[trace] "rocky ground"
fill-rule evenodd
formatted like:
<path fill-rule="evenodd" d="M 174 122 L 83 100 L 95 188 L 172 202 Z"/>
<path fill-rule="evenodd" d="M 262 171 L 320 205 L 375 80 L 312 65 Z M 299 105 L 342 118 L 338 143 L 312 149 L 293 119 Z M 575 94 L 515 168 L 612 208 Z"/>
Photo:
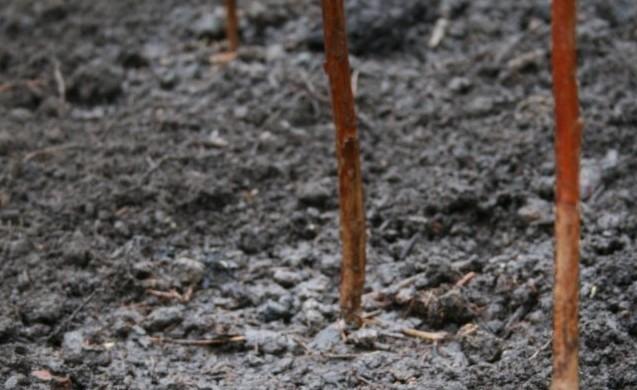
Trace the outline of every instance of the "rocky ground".
<path fill-rule="evenodd" d="M 548 1 L 444 0 L 347 0 L 353 68 L 355 73 L 369 229 L 368 283 L 364 303 L 371 323 L 344 338 L 337 322 L 339 253 L 334 142 L 322 54 L 319 1 L 301 0 L 239 1 L 243 46 L 236 62 L 216 65 L 214 56 L 224 50 L 222 3 L 210 0 L 119 0 L 109 1 L 15 0 L 0 2 L 0 386 L 5 389 L 271 389 L 290 388 L 547 389 L 550 377 L 553 186 L 552 104 L 549 58 L 550 11 Z M 635 254 L 637 170 L 637 2 L 593 0 L 580 2 L 579 46 L 581 99 L 586 126 L 583 147 L 581 370 L 584 389 L 637 389 L 637 258 Z M 435 343 L 404 334 L 405 329 L 441 332 Z"/>

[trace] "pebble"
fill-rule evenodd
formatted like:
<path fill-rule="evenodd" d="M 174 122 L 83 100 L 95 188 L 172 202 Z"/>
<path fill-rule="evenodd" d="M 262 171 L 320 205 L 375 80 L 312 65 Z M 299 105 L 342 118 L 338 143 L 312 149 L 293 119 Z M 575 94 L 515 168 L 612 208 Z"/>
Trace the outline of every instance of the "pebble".
<path fill-rule="evenodd" d="M 174 261 L 172 269 L 173 269 L 172 275 L 176 278 L 182 287 L 197 286 L 203 278 L 205 271 L 205 267 L 203 263 L 186 257 L 179 257 Z"/>
<path fill-rule="evenodd" d="M 0 317 L 0 344 L 12 337 L 16 331 L 14 323 L 11 319 L 6 316 L 2 316 L 4 317 Z M 2 307 L 3 312 L 8 313 L 8 309 Z"/>
<path fill-rule="evenodd" d="M 68 97 L 72 102 L 90 106 L 112 102 L 123 93 L 122 87 L 125 77 L 124 72 L 119 67 L 99 61 L 80 66 L 74 74 L 70 77 L 68 87 Z"/>
<path fill-rule="evenodd" d="M 115 318 L 114 322 L 112 327 L 114 334 L 120 337 L 126 337 L 132 330 L 135 325 L 143 321 L 142 315 L 138 312 L 131 309 L 123 308 L 117 310 L 114 316 Z"/>
<path fill-rule="evenodd" d="M 139 261 L 132 265 L 132 272 L 134 276 L 138 279 L 145 279 L 151 277 L 153 274 L 153 270 L 157 266 L 151 261 Z"/>
<path fill-rule="evenodd" d="M 580 191 L 582 200 L 586 200 L 591 197 L 598 187 L 602 184 L 604 177 L 608 175 L 611 170 L 616 167 L 619 161 L 619 156 L 617 151 L 611 148 L 607 153 L 603 159 L 583 159 L 581 163 L 580 180 Z"/>
<path fill-rule="evenodd" d="M 283 45 L 279 44 L 272 44 L 274 45 L 269 45 L 266 50 L 266 59 L 268 62 L 281 59 L 284 58 L 286 53 L 284 48 Z"/>
<path fill-rule="evenodd" d="M 297 268 L 314 263 L 315 258 L 312 246 L 306 242 L 300 242 L 297 247 L 285 247 L 280 251 L 279 256 L 284 260 L 283 264 L 291 268 Z"/>
<path fill-rule="evenodd" d="M 8 155 L 25 146 L 25 142 L 21 138 L 14 136 L 13 132 L 6 130 L 0 130 L 0 156 L 4 156 Z"/>
<path fill-rule="evenodd" d="M 328 278 L 321 275 L 303 282 L 302 282 L 295 288 L 298 298 L 303 299 L 310 298 L 314 298 L 321 299 L 323 292 L 327 290 L 332 284 Z"/>
<path fill-rule="evenodd" d="M 525 205 L 518 210 L 518 216 L 528 223 L 551 223 L 553 219 L 552 212 L 553 214 L 553 205 L 549 202 L 539 198 L 528 198 Z"/>
<path fill-rule="evenodd" d="M 465 93 L 469 91 L 473 85 L 471 81 L 467 78 L 463 77 L 454 77 L 449 81 L 448 88 L 452 91 L 461 94 Z"/>
<path fill-rule="evenodd" d="M 337 345 L 341 343 L 341 334 L 342 332 L 340 326 L 336 323 L 332 323 L 319 332 L 313 339 L 308 346 L 313 350 L 321 352 L 328 352 Z"/>
<path fill-rule="evenodd" d="M 31 339 L 36 338 L 44 337 L 49 335 L 52 330 L 51 326 L 41 323 L 36 323 L 32 325 L 27 327 L 19 327 L 19 336 Z"/>
<path fill-rule="evenodd" d="M 69 241 L 63 245 L 63 256 L 66 263 L 77 266 L 82 267 L 86 266 L 90 261 L 90 249 L 86 239 L 80 232 L 76 232 Z"/>
<path fill-rule="evenodd" d="M 27 383 L 27 378 L 22 374 L 16 374 L 11 376 L 5 381 L 3 389 L 10 390 L 23 388 Z"/>
<path fill-rule="evenodd" d="M 478 116 L 485 115 L 489 113 L 493 110 L 494 104 L 493 100 L 491 98 L 483 96 L 479 96 L 468 103 L 466 107 L 466 113 L 473 116 Z"/>
<path fill-rule="evenodd" d="M 259 313 L 265 322 L 270 322 L 280 320 L 286 320 L 290 319 L 293 315 L 293 299 L 289 296 L 283 296 L 277 301 L 269 300 L 264 303 L 260 308 Z"/>
<path fill-rule="evenodd" d="M 637 337 L 637 313 L 635 313 L 629 319 L 626 326 L 629 334 L 634 337 Z"/>
<path fill-rule="evenodd" d="M 340 268 L 340 264 L 341 260 L 339 256 L 335 254 L 326 254 L 320 258 L 320 267 L 323 272 L 329 275 L 333 274 L 337 274 Z"/>
<path fill-rule="evenodd" d="M 224 36 L 225 20 L 215 13 L 208 12 L 201 15 L 189 28 L 190 32 L 199 38 L 221 38 Z"/>
<path fill-rule="evenodd" d="M 64 334 L 62 346 L 62 351 L 64 359 L 67 363 L 81 363 L 83 359 L 83 353 L 82 346 L 84 342 L 84 335 L 82 330 L 75 330 Z"/>
<path fill-rule="evenodd" d="M 125 237 L 129 237 L 131 235 L 130 230 L 125 222 L 119 220 L 114 223 L 114 229 L 121 235 Z"/>
<path fill-rule="evenodd" d="M 594 192 L 602 182 L 602 167 L 595 160 L 587 159 L 583 159 L 581 164 L 580 179 L 580 187 L 581 199 L 584 201 L 588 199 Z"/>
<path fill-rule="evenodd" d="M 183 306 L 172 306 L 170 307 L 161 307 L 154 310 L 147 318 L 144 324 L 145 329 L 151 332 L 160 331 L 172 325 L 180 324 L 183 320 Z"/>
<path fill-rule="evenodd" d="M 325 319 L 321 312 L 318 311 L 318 310 L 310 309 L 303 312 L 304 318 L 304 323 L 309 326 L 315 326 L 323 323 Z"/>
<path fill-rule="evenodd" d="M 460 353 L 463 353 L 471 364 L 476 364 L 482 362 L 493 362 L 501 354 L 502 341 L 492 334 L 481 329 L 479 329 L 474 332 L 463 336 L 460 338 L 461 349 Z"/>
<path fill-rule="evenodd" d="M 25 255 L 31 251 L 33 246 L 29 240 L 22 238 L 24 239 L 19 239 L 12 241 L 9 245 L 9 256 L 14 258 Z"/>
<path fill-rule="evenodd" d="M 352 343 L 359 347 L 369 349 L 373 349 L 377 340 L 378 340 L 379 334 L 377 330 L 372 328 L 362 328 L 357 330 L 349 335 L 347 341 Z"/>
<path fill-rule="evenodd" d="M 315 207 L 323 210 L 327 205 L 330 199 L 336 196 L 330 190 L 327 184 L 322 181 L 313 181 L 311 182 L 305 183 L 300 186 L 297 191 L 297 196 L 301 205 Z"/>
<path fill-rule="evenodd" d="M 274 272 L 273 277 L 274 281 L 286 288 L 290 288 L 296 285 L 301 282 L 302 278 L 300 274 L 291 270 L 287 269 L 278 269 Z"/>
<path fill-rule="evenodd" d="M 177 73 L 175 71 L 169 70 L 170 71 L 165 71 L 161 73 L 158 77 L 159 77 L 159 81 L 161 89 L 169 90 L 173 89 L 178 83 L 179 81 L 179 77 Z"/>
<path fill-rule="evenodd" d="M 288 337 L 278 332 L 267 330 L 261 330 L 249 329 L 245 331 L 246 344 L 248 347 L 257 348 L 267 354 L 280 354 L 295 348 L 295 342 Z"/>
<path fill-rule="evenodd" d="M 62 315 L 64 307 L 64 299 L 57 294 L 50 292 L 34 299 L 33 299 L 32 303 L 34 306 L 26 309 L 24 314 L 28 322 L 41 322 L 47 324 L 55 323 Z"/>
<path fill-rule="evenodd" d="M 325 308 L 315 299 L 308 299 L 302 302 L 302 312 L 305 323 L 310 326 L 314 326 L 322 324 L 324 321 L 324 316 L 322 312 Z"/>

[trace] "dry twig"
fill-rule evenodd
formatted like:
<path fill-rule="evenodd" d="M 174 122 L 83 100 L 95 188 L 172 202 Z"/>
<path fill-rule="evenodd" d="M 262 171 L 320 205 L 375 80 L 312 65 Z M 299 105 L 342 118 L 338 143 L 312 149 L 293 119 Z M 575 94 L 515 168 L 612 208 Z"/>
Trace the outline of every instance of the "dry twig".
<path fill-rule="evenodd" d="M 229 335 L 227 336 L 221 336 L 216 338 L 210 339 L 178 339 L 159 337 L 151 337 L 150 340 L 157 343 L 167 343 L 180 345 L 195 346 L 218 346 L 230 344 L 235 343 L 242 343 L 246 340 L 245 336 L 237 335 Z"/>
<path fill-rule="evenodd" d="M 468 284 L 477 274 L 474 272 L 469 272 L 456 282 L 455 286 L 458 287 L 462 287 Z"/>
<path fill-rule="evenodd" d="M 44 159 L 52 155 L 63 152 L 67 150 L 83 147 L 81 145 L 73 143 L 68 144 L 52 146 L 40 149 L 27 153 L 23 158 L 22 163 L 27 162 L 33 160 L 40 159 Z"/>
<path fill-rule="evenodd" d="M 448 333 L 443 331 L 435 332 L 422 331 L 414 329 L 408 328 L 400 330 L 407 336 L 419 338 L 419 339 L 435 343 L 443 340 L 449 337 Z"/>
<path fill-rule="evenodd" d="M 175 300 L 181 303 L 187 303 L 192 299 L 193 289 L 194 288 L 190 287 L 182 294 L 173 289 L 167 292 L 158 290 L 150 289 L 146 289 L 147 293 L 158 297 L 164 299 Z"/>

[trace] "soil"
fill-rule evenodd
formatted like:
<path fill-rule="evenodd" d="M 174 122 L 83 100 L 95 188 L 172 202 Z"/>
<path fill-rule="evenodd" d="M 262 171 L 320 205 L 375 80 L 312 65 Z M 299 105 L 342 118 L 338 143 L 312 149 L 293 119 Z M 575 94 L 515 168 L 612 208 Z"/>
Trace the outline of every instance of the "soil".
<path fill-rule="evenodd" d="M 151 389 L 282 388 L 547 389 L 550 380 L 553 186 L 553 109 L 549 61 L 550 10 L 548 1 L 446 0 L 347 0 L 351 49 L 359 117 L 369 234 L 367 284 L 364 305 L 371 321 L 360 330 L 345 329 L 338 322 L 339 237 L 334 139 L 322 53 L 319 1 L 303 0 L 239 1 L 242 47 L 237 60 L 223 65 L 210 60 L 224 50 L 224 13 L 221 1 L 138 0 L 134 1 L 17 0 L 0 2 L 0 387 L 7 389 Z M 637 257 L 635 253 L 637 170 L 637 2 L 592 0 L 579 4 L 579 76 L 585 125 L 582 180 L 581 361 L 582 387 L 589 389 L 637 389 Z M 407 328 L 445 333 L 435 343 L 405 334 Z M 428 45 L 442 17 L 449 22 L 438 45 Z"/>

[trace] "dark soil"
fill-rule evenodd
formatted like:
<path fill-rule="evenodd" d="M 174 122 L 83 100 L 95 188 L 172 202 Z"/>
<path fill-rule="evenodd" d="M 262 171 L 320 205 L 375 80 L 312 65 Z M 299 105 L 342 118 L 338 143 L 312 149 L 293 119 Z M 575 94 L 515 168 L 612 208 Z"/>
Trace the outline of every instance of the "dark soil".
<path fill-rule="evenodd" d="M 7 389 L 142 389 L 291 388 L 546 389 L 549 383 L 552 268 L 553 132 L 549 52 L 550 16 L 549 1 L 445 0 L 353 0 L 347 2 L 357 92 L 370 239 L 365 310 L 375 321 L 343 337 L 338 321 L 339 238 L 333 129 L 322 62 L 319 0 L 240 1 L 243 48 L 237 60 L 225 66 L 211 63 L 210 57 L 224 50 L 224 13 L 219 0 L 147 0 L 109 1 L 15 0 L 0 2 L 0 387 Z M 635 194 L 637 190 L 637 2 L 594 0 L 580 2 L 579 48 L 581 99 L 586 126 L 583 147 L 581 368 L 584 389 L 637 389 L 637 218 Z M 435 344 L 402 334 L 404 328 L 448 332 L 448 337 Z M 450 21 L 438 47 L 428 46 L 435 24 L 443 17 Z M 207 340 L 208 346 L 176 344 L 181 340 Z M 472 271 L 476 276 L 460 288 L 455 284 Z"/>

